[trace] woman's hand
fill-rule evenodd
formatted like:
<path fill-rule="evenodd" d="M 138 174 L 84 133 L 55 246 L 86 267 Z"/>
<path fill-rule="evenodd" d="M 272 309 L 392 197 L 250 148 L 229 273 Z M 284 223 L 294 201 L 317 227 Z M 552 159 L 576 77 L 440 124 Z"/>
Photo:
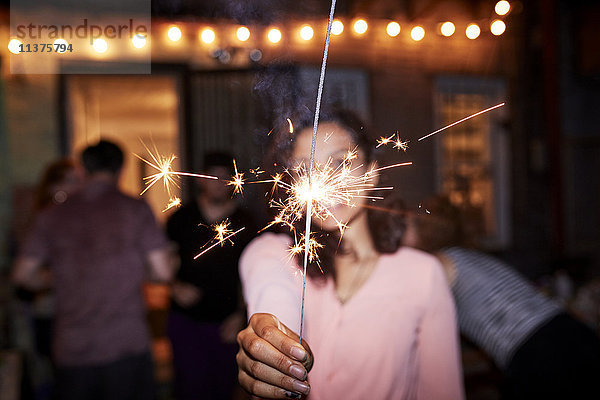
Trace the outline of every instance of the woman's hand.
<path fill-rule="evenodd" d="M 313 365 L 313 356 L 308 345 L 304 340 L 301 345 L 298 336 L 271 314 L 254 314 L 250 319 L 248 326 L 238 334 L 237 338 L 240 349 L 236 357 L 239 369 L 238 378 L 242 387 L 253 395 L 265 398 L 276 399 L 294 398 L 298 399 L 309 393 L 310 387 L 307 382 L 307 375 Z"/>

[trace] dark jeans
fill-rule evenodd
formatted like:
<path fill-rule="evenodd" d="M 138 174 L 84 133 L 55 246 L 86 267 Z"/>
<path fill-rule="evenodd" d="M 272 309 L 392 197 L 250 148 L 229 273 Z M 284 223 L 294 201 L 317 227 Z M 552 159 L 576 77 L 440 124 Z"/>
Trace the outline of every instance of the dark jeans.
<path fill-rule="evenodd" d="M 237 383 L 237 370 L 235 356 L 237 349 L 237 344 L 223 343 L 220 338 L 220 325 L 216 323 L 208 323 L 197 321 L 172 309 L 168 321 L 168 335 L 172 343 L 174 371 L 175 375 L 174 384 L 175 399 L 180 400 L 197 400 L 201 399 L 218 400 L 229 400 Z"/>
<path fill-rule="evenodd" d="M 600 340 L 594 332 L 582 323 L 566 314 L 560 314 L 547 323 L 519 348 L 510 362 L 506 372 L 506 382 L 503 391 L 503 399 L 600 399 Z"/>
<path fill-rule="evenodd" d="M 57 366 L 57 400 L 154 400 L 154 384 L 152 358 L 149 352 L 128 356 L 108 364 L 71 367 L 65 367 Z"/>

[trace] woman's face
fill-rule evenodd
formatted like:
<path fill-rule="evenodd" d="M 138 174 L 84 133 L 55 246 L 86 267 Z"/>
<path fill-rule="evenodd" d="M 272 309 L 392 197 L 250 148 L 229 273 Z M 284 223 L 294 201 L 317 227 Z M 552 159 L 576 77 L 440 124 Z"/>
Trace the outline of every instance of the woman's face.
<path fill-rule="evenodd" d="M 354 150 L 356 146 L 352 139 L 351 135 L 345 128 L 334 122 L 325 122 L 319 124 L 318 129 L 314 160 L 315 165 L 324 165 L 331 159 L 331 166 L 334 168 L 343 163 L 345 158 L 350 150 Z M 330 231 L 339 229 L 338 222 L 346 224 L 351 221 L 356 214 L 361 211 L 366 200 L 362 197 L 353 197 L 350 204 L 339 204 L 329 207 L 329 211 L 333 214 L 334 218 L 329 217 L 324 220 L 321 225 L 324 230 Z M 292 168 L 302 163 L 308 168 L 310 161 L 310 156 L 312 140 L 312 127 L 301 130 L 297 134 L 295 145 L 292 154 Z M 364 152 L 358 149 L 357 158 L 352 161 L 352 175 L 357 176 L 366 173 L 368 167 L 365 163 Z M 362 167 L 354 169 L 362 164 Z"/>

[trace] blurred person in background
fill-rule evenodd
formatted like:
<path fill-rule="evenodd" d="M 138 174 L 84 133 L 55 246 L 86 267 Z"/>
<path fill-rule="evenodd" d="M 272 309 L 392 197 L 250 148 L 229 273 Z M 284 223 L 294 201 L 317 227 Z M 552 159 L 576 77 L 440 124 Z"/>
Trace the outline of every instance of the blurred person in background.
<path fill-rule="evenodd" d="M 35 211 L 36 215 L 51 206 L 62 204 L 72 195 L 79 190 L 82 184 L 83 175 L 74 161 L 65 158 L 54 162 L 49 165 L 45 171 L 36 191 L 35 200 Z M 35 294 L 33 302 L 34 326 L 36 341 L 36 348 L 39 354 L 47 357 L 51 357 L 51 336 L 54 313 L 54 297 L 50 287 Z"/>
<path fill-rule="evenodd" d="M 55 309 L 54 304 L 55 299 L 52 288 L 44 288 L 38 291 L 31 291 L 24 287 L 20 286 L 16 290 L 17 298 L 26 303 L 26 312 L 23 314 L 28 316 L 27 326 L 31 326 L 33 334 L 31 349 L 33 355 L 31 376 L 36 399 L 51 399 L 52 389 L 51 344 Z M 81 187 L 83 177 L 80 170 L 75 162 L 67 158 L 62 158 L 49 164 L 43 172 L 40 180 L 36 187 L 34 195 L 33 213 L 30 226 L 38 214 L 51 207 L 63 203 Z M 51 273 L 44 264 L 42 275 Z"/>
<path fill-rule="evenodd" d="M 56 295 L 56 318 L 53 341 L 53 356 L 57 372 L 56 398 L 63 400 L 78 399 L 152 399 L 154 390 L 153 371 L 141 286 L 149 268 L 150 278 L 168 282 L 171 277 L 166 238 L 157 225 L 151 210 L 143 200 L 129 197 L 122 193 L 117 186 L 123 162 L 123 153 L 116 144 L 103 140 L 85 149 L 80 157 L 87 177 L 84 187 L 58 205 L 41 211 L 37 217 L 32 231 L 21 250 L 13 270 L 12 278 L 15 283 L 35 291 L 53 285 Z M 43 273 L 43 265 L 48 265 L 52 275 Z"/>
<path fill-rule="evenodd" d="M 235 338 L 245 321 L 246 316 L 240 289 L 238 262 L 241 252 L 257 231 L 252 217 L 232 198 L 233 187 L 227 184 L 234 173 L 232 156 L 224 153 L 210 153 L 205 155 L 203 173 L 218 177 L 220 180 L 198 179 L 199 193 L 194 200 L 178 209 L 167 221 L 167 236 L 177 245 L 180 264 L 172 290 L 172 299 L 168 325 L 168 334 L 172 344 L 175 377 L 174 386 L 175 397 L 179 400 L 201 399 L 230 400 L 237 386 L 236 378 L 235 354 L 237 350 Z M 232 232 L 244 227 L 243 231 L 196 259 L 205 244 L 212 244 L 216 233 L 214 229 L 215 225 L 223 222 L 228 223 Z"/>
<path fill-rule="evenodd" d="M 498 259 L 473 249 L 473 239 L 465 235 L 463 215 L 446 197 L 434 197 L 423 204 L 430 213 L 410 216 L 404 244 L 435 254 L 443 265 L 455 299 L 460 330 L 469 339 L 485 351 L 505 374 L 505 382 L 502 389 L 503 399 L 583 399 L 600 398 L 600 389 L 596 380 L 600 375 L 600 341 L 594 332 L 565 312 L 559 303 L 545 296 L 511 266 Z"/>

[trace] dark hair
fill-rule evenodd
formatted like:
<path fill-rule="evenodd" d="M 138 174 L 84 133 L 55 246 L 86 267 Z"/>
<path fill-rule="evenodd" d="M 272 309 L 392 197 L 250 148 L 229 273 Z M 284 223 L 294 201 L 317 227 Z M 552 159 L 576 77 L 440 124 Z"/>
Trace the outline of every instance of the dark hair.
<path fill-rule="evenodd" d="M 402 239 L 406 226 L 404 216 L 404 207 L 402 202 L 392 195 L 388 195 L 384 200 L 365 205 L 370 235 L 376 250 L 380 253 L 394 253 L 401 247 Z M 330 122 L 338 124 L 350 134 L 351 139 L 364 156 L 365 164 L 374 161 L 374 146 L 368 134 L 367 127 L 356 114 L 348 110 L 338 109 L 332 109 L 321 112 L 320 123 Z M 318 268 L 315 262 L 306 270 L 311 278 L 323 278 L 335 273 L 335 256 L 342 251 L 339 231 L 326 231 L 319 229 L 313 225 L 312 231 L 315 238 L 324 246 L 317 251 L 320 260 Z M 288 122 L 284 118 L 284 122 L 276 128 L 276 135 L 270 153 L 272 165 L 281 165 L 286 166 L 294 146 L 294 135 L 290 135 Z M 294 131 L 298 132 L 313 125 L 311 113 L 303 110 L 292 118 Z M 298 259 L 299 265 L 303 263 L 302 254 Z M 298 227 L 304 227 L 304 221 L 300 221 Z M 303 232 L 303 228 L 298 228 L 297 232 Z"/>
<path fill-rule="evenodd" d="M 427 252 L 436 252 L 446 247 L 455 246 L 471 246 L 467 237 L 464 227 L 461 210 L 453 205 L 447 197 L 443 196 L 435 196 L 426 200 L 422 205 L 428 212 L 413 216 L 414 225 L 418 238 L 416 247 Z"/>
<path fill-rule="evenodd" d="M 233 168 L 233 161 L 234 157 L 230 153 L 222 152 L 211 152 L 205 154 L 204 157 L 203 168 L 206 170 L 212 167 L 223 167 L 227 168 L 232 175 L 234 173 Z"/>
<path fill-rule="evenodd" d="M 108 172 L 115 174 L 120 170 L 123 164 L 123 153 L 119 146 L 107 140 L 100 140 L 96 145 L 88 146 L 82 153 L 81 157 L 83 166 L 88 173 L 91 174 L 99 172 Z"/>
<path fill-rule="evenodd" d="M 64 158 L 53 162 L 47 166 L 36 189 L 35 200 L 35 209 L 40 210 L 51 204 L 54 193 L 52 193 L 52 187 L 57 184 L 62 183 L 65 179 L 68 173 L 76 168 L 75 163 L 70 159 Z"/>
<path fill-rule="evenodd" d="M 371 142 L 367 132 L 367 128 L 361 119 L 353 112 L 349 110 L 333 108 L 321 111 L 320 116 L 319 123 L 332 122 L 337 124 L 344 128 L 350 135 L 352 140 L 364 154 L 366 164 L 373 160 L 374 147 Z M 289 124 L 286 118 L 282 118 L 278 122 L 273 130 L 274 134 L 274 138 L 267 157 L 270 165 L 276 164 L 285 166 L 290 158 L 295 142 L 295 135 L 291 135 L 289 131 Z M 302 109 L 295 114 L 288 117 L 293 123 L 294 131 L 298 132 L 304 129 L 313 127 L 313 114 L 307 109 Z"/>

